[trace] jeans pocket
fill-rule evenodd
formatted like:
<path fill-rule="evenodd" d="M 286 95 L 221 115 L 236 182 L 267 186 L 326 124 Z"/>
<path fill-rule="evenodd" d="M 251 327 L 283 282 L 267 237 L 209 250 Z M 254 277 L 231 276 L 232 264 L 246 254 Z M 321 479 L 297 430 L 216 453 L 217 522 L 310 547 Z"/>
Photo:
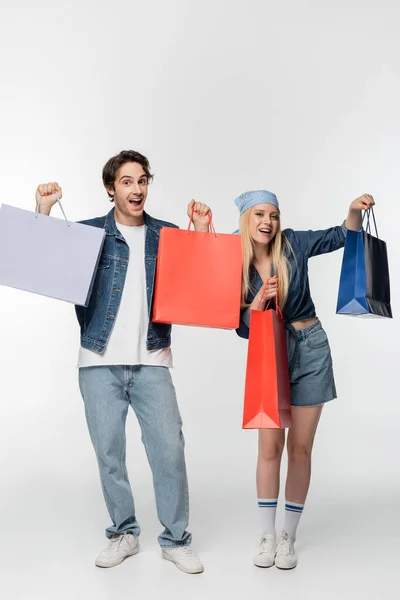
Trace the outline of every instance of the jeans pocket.
<path fill-rule="evenodd" d="M 326 332 L 321 328 L 310 334 L 307 338 L 306 343 L 311 349 L 315 349 L 322 348 L 328 345 L 328 338 Z"/>

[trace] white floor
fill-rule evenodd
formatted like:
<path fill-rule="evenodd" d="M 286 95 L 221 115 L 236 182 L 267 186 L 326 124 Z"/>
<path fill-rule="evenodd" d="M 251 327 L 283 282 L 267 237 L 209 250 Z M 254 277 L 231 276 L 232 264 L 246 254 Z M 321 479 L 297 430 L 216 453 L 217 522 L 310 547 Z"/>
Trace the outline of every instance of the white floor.
<path fill-rule="evenodd" d="M 127 462 L 141 529 L 141 552 L 114 569 L 102 570 L 94 567 L 94 559 L 105 543 L 104 528 L 110 524 L 99 485 L 96 461 L 88 434 L 73 368 L 60 361 L 60 372 L 49 378 L 46 364 L 38 368 L 36 361 L 21 360 L 25 370 L 4 370 L 2 376 L 4 390 L 0 404 L 0 514 L 2 535 L 0 545 L 0 600 L 82 600 L 151 599 L 227 600 L 231 598 L 273 600 L 397 600 L 400 596 L 400 547 L 399 406 L 397 393 L 381 393 L 382 380 L 389 389 L 396 390 L 395 373 L 390 369 L 378 377 L 338 376 L 341 398 L 325 407 L 315 442 L 312 483 L 298 533 L 299 566 L 291 573 L 253 567 L 252 558 L 259 531 L 255 486 L 255 465 L 257 450 L 257 432 L 241 430 L 242 398 L 240 389 L 232 396 L 223 386 L 210 391 L 209 381 L 228 381 L 229 372 L 239 380 L 244 374 L 223 361 L 209 368 L 206 379 L 191 383 L 182 377 L 183 368 L 177 368 L 174 375 L 183 416 L 190 492 L 190 529 L 193 534 L 193 545 L 204 561 L 205 573 L 195 576 L 182 573 L 174 565 L 161 559 L 156 537 L 161 529 L 157 519 L 151 475 L 141 441 L 138 425 L 131 410 L 127 424 Z M 282 527 L 283 476 L 277 527 Z"/>
<path fill-rule="evenodd" d="M 205 573 L 196 576 L 183 574 L 172 564 L 162 560 L 156 541 L 158 526 L 150 490 L 138 488 L 144 497 L 138 504 L 138 512 L 142 513 L 141 552 L 113 569 L 104 570 L 95 568 L 93 561 L 103 544 L 102 527 L 106 522 L 100 496 L 92 511 L 85 497 L 86 489 L 59 489 L 42 496 L 38 485 L 31 488 L 31 494 L 17 499 L 8 489 L 3 495 L 2 506 L 3 535 L 0 550 L 0 597 L 7 600 L 63 600 L 133 598 L 171 598 L 210 599 L 227 597 L 242 598 L 250 593 L 280 599 L 365 599 L 396 598 L 400 597 L 399 544 L 400 528 L 397 509 L 399 494 L 389 488 L 371 494 L 365 489 L 348 489 L 341 499 L 333 493 L 333 486 L 324 490 L 324 495 L 311 494 L 301 525 L 298 542 L 299 562 L 297 569 L 290 572 L 282 572 L 275 568 L 259 569 L 252 565 L 252 554 L 257 532 L 257 514 L 246 515 L 241 507 L 233 501 L 235 497 L 233 486 L 226 486 L 226 496 L 214 494 L 214 508 L 210 503 L 206 489 L 196 489 L 192 504 L 194 544 L 205 564 Z M 13 501 L 6 507 L 4 496 Z"/>

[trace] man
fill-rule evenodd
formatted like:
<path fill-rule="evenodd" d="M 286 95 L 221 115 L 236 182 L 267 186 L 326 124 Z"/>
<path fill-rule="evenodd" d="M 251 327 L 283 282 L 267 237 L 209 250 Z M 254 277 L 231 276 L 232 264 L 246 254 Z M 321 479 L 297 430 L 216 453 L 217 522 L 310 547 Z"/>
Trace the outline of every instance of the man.
<path fill-rule="evenodd" d="M 144 444 L 153 476 L 158 516 L 164 530 L 158 538 L 164 558 L 175 563 L 178 568 L 187 573 L 198 573 L 204 570 L 202 563 L 190 547 L 191 534 L 187 531 L 189 504 L 181 418 L 169 369 L 172 365 L 170 325 L 151 323 L 151 313 L 160 228 L 177 226 L 153 218 L 144 211 L 151 175 L 148 159 L 136 151 L 124 151 L 109 160 L 103 168 L 103 184 L 115 207 L 105 216 L 82 222 L 106 230 L 106 238 L 99 263 L 90 302 L 87 308 L 75 307 L 81 330 L 81 345 L 79 355 L 79 381 L 88 427 L 97 458 L 104 497 L 113 524 L 107 528 L 108 545 L 98 556 L 95 564 L 100 567 L 112 567 L 138 552 L 140 528 L 135 513 L 134 502 L 125 464 L 125 423 L 129 405 L 134 409 L 140 425 Z M 40 184 L 35 195 L 42 213 L 47 214 L 63 192 L 57 183 Z M 196 230 L 208 231 L 210 209 L 206 205 L 191 201 L 187 212 L 192 212 Z"/>

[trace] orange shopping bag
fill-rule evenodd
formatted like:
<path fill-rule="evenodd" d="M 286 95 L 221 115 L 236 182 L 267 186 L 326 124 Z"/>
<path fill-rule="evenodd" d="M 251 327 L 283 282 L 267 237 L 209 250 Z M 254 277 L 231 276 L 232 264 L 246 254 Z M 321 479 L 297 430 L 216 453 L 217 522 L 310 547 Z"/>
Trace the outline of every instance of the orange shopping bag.
<path fill-rule="evenodd" d="M 166 227 L 161 229 L 158 253 L 152 320 L 156 323 L 167 323 L 233 329 L 238 328 L 240 317 L 242 259 L 240 236 L 235 234 L 216 234 L 211 221 L 211 233 L 190 231 L 192 218 L 187 231 Z"/>
<path fill-rule="evenodd" d="M 282 314 L 276 301 L 277 310 L 269 309 L 264 311 L 256 310 L 251 311 L 245 390 L 243 418 L 242 429 L 275 429 L 291 427 L 291 405 L 289 372 L 285 328 Z"/>

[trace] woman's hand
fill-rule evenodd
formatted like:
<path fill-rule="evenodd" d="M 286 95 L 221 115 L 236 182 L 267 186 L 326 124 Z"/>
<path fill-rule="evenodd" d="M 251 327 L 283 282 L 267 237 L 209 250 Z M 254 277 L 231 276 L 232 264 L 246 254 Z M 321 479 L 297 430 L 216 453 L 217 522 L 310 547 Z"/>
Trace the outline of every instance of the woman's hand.
<path fill-rule="evenodd" d="M 368 194 L 364 194 L 355 200 L 350 204 L 348 216 L 345 223 L 346 228 L 350 230 L 357 231 L 360 229 L 362 221 L 361 210 L 368 210 L 374 206 L 375 204 L 374 198 Z"/>
<path fill-rule="evenodd" d="M 268 279 L 266 283 L 262 287 L 254 299 L 251 305 L 251 309 L 265 310 L 267 303 L 271 300 L 276 298 L 278 291 L 278 278 L 275 276 Z"/>

